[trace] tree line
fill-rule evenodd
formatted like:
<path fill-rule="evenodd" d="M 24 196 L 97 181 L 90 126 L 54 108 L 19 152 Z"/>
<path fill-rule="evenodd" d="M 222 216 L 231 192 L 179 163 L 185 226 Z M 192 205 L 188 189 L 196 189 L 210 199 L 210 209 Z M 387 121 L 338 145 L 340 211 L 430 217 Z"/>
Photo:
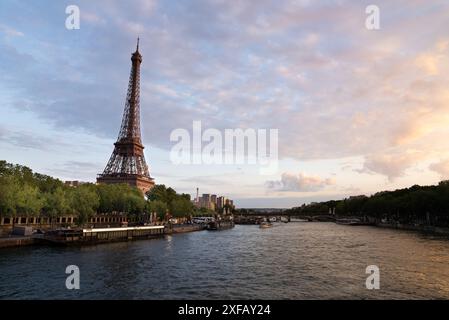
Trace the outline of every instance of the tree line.
<path fill-rule="evenodd" d="M 144 216 L 155 211 L 161 220 L 165 219 L 167 215 L 178 217 L 188 216 L 194 213 L 193 205 L 188 194 L 178 194 L 173 188 L 168 188 L 163 185 L 157 185 L 147 193 L 147 200 L 143 196 L 141 191 L 126 184 L 99 184 L 87 183 L 74 187 L 66 185 L 62 181 L 43 174 L 35 173 L 29 168 L 25 166 L 11 164 L 0 160 L 0 216 L 10 217 L 21 216 L 38 216 L 57 217 L 72 214 L 78 216 L 78 224 L 83 224 L 91 217 L 99 213 L 104 214 L 118 212 L 137 217 Z"/>
<path fill-rule="evenodd" d="M 370 217 L 377 220 L 384 220 L 392 222 L 406 223 L 426 223 L 441 226 L 449 226 L 449 181 L 441 181 L 438 185 L 424 186 L 415 185 L 409 188 L 399 189 L 392 191 L 382 191 L 370 196 L 363 195 L 346 198 L 342 200 L 336 200 L 306 204 L 286 210 L 287 213 L 302 216 L 324 215 L 334 212 L 338 216 Z"/>

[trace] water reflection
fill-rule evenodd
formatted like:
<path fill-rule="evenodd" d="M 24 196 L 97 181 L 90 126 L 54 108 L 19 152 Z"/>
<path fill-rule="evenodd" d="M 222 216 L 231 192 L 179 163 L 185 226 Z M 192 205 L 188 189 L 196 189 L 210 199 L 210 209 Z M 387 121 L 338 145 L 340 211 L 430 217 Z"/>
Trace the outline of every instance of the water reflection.
<path fill-rule="evenodd" d="M 1 250 L 0 255 L 0 298 L 139 299 L 300 299 L 330 299 L 435 298 L 449 298 L 449 242 L 447 237 L 438 237 L 416 233 L 368 227 L 353 227 L 337 225 L 330 223 L 282 223 L 273 228 L 262 230 L 255 226 L 237 226 L 233 229 L 219 232 L 199 232 L 175 235 L 153 240 L 109 244 L 79 248 L 61 248 L 39 247 Z M 81 291 L 70 291 L 65 288 L 65 267 L 70 264 L 79 265 L 81 272 Z M 366 290 L 365 285 L 365 267 L 373 264 L 379 266 L 381 273 L 380 290 Z"/>

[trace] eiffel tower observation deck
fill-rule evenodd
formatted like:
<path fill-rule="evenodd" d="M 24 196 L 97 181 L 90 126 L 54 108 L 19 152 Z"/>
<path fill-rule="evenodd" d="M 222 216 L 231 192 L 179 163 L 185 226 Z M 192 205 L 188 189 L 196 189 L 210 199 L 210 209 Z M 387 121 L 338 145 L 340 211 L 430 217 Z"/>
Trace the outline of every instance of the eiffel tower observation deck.
<path fill-rule="evenodd" d="M 124 183 L 139 188 L 144 194 L 154 186 L 154 180 L 150 175 L 148 167 L 146 163 L 143 151 L 144 147 L 141 140 L 140 121 L 140 66 L 142 62 L 142 56 L 139 51 L 139 40 L 138 38 L 136 51 L 131 56 L 132 65 L 123 117 L 121 126 L 117 141 L 114 144 L 114 150 L 102 174 L 97 175 L 97 183 L 110 184 Z"/>

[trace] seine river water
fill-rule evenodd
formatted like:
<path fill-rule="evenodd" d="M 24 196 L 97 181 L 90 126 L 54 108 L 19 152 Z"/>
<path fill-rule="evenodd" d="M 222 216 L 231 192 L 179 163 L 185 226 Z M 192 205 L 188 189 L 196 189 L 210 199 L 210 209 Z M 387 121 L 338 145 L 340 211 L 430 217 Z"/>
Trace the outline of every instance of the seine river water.
<path fill-rule="evenodd" d="M 410 232 L 361 226 L 343 226 L 330 223 L 279 223 L 269 229 L 260 229 L 256 226 L 237 226 L 233 229 L 216 232 L 205 231 L 168 236 L 164 238 L 131 242 L 106 244 L 81 248 L 27 247 L 0 250 L 0 299 L 342 299 L 396 299 L 449 298 L 449 239 Z M 66 275 L 65 270 L 67 265 L 77 265 L 80 270 L 80 290 L 68 290 L 65 286 Z M 380 290 L 367 290 L 365 285 L 367 265 L 377 265 L 380 270 Z"/>

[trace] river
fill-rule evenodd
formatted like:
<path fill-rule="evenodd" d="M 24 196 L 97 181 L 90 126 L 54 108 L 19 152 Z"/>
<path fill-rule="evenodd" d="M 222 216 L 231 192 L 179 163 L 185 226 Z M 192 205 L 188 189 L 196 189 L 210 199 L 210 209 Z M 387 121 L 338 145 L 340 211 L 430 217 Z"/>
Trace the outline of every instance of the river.
<path fill-rule="evenodd" d="M 234 229 L 221 231 L 205 231 L 168 236 L 158 239 L 106 244 L 80 248 L 44 247 L 27 247 L 4 249 L 0 251 L 0 299 L 391 299 L 449 298 L 449 239 L 412 232 L 363 226 L 344 226 L 331 223 L 277 223 L 270 229 L 261 229 L 252 225 L 238 225 Z M 68 290 L 65 285 L 67 275 L 65 271 L 68 265 L 77 265 L 80 271 L 80 290 Z M 368 276 L 365 272 L 368 265 L 377 265 L 380 271 L 380 290 L 368 290 L 364 282 Z"/>

